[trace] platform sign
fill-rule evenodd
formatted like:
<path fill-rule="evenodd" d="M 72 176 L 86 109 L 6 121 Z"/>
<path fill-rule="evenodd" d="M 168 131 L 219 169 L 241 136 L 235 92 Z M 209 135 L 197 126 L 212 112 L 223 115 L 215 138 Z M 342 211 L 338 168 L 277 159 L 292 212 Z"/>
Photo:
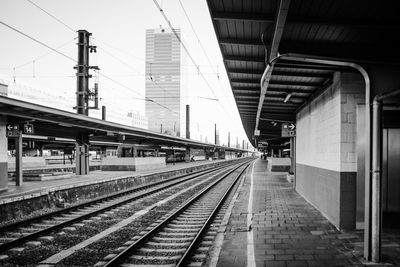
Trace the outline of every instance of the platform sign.
<path fill-rule="evenodd" d="M 31 124 L 27 124 L 29 123 L 23 125 L 23 133 L 26 134 L 34 134 L 34 126 Z"/>
<path fill-rule="evenodd" d="M 281 136 L 284 137 L 292 137 L 296 136 L 296 125 L 292 123 L 282 123 L 282 132 Z"/>
<path fill-rule="evenodd" d="M 10 138 L 15 138 L 20 136 L 20 126 L 17 124 L 7 124 L 6 127 L 6 136 Z"/>

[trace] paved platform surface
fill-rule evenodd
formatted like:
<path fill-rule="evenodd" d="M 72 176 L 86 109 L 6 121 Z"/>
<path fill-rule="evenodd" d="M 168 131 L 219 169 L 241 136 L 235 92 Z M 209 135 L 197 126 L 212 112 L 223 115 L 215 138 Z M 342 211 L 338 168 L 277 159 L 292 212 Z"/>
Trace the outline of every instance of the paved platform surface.
<path fill-rule="evenodd" d="M 260 266 L 374 266 L 369 263 L 363 265 L 362 260 L 362 231 L 347 233 L 340 232 L 317 210 L 295 191 L 292 184 L 287 182 L 285 173 L 269 172 L 266 160 L 256 159 L 253 169 L 249 169 L 246 179 L 233 208 L 222 246 L 217 265 L 221 267 Z M 400 266 L 400 242 L 393 241 L 400 235 L 390 234 L 384 237 L 383 248 L 384 260 L 391 262 L 393 266 Z"/>
<path fill-rule="evenodd" d="M 15 197 L 29 194 L 33 194 L 46 191 L 57 188 L 64 188 L 70 186 L 79 186 L 109 179 L 116 179 L 128 176 L 141 175 L 181 169 L 183 168 L 187 168 L 199 165 L 208 164 L 212 162 L 218 162 L 224 160 L 216 160 L 210 161 L 187 162 L 189 163 L 182 162 L 173 164 L 169 164 L 164 168 L 142 171 L 93 171 L 86 175 L 81 175 L 69 174 L 59 179 L 61 177 L 55 177 L 58 179 L 45 181 L 24 181 L 21 186 L 16 186 L 14 181 L 9 180 L 7 191 L 0 192 L 0 201 Z"/>

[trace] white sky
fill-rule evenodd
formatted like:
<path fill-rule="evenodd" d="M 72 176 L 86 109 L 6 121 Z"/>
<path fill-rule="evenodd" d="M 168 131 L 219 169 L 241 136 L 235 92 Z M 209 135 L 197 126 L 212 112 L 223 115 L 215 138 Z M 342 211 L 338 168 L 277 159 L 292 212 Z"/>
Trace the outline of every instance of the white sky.
<path fill-rule="evenodd" d="M 102 100 L 101 105 L 107 105 L 107 110 L 114 109 L 134 110 L 144 114 L 144 101 L 135 99 L 145 96 L 145 29 L 168 26 L 155 4 L 148 0 L 31 0 L 36 4 L 74 29 L 85 29 L 92 33 L 93 43 L 98 46 L 97 54 L 90 54 L 90 65 L 100 66 L 101 72 L 129 88 L 125 88 L 100 76 L 99 83 L 99 93 Z M 157 0 L 175 28 L 180 28 L 186 46 L 210 84 L 218 98 L 219 102 L 202 98 L 214 98 L 213 94 L 196 70 L 187 55 L 183 73 L 187 87 L 187 102 L 191 107 L 191 137 L 201 134 L 204 142 L 205 135 L 209 141 L 214 142 L 214 122 L 219 130 L 221 143 L 227 144 L 228 131 L 231 133 L 231 144 L 235 144 L 237 136 L 240 144 L 247 141 L 233 97 L 225 70 L 206 2 L 205 0 L 181 0 L 212 64 L 211 67 L 199 44 L 181 7 L 178 0 Z M 36 87 L 45 88 L 55 94 L 66 96 L 75 105 L 76 80 L 74 62 L 46 48 L 0 24 L 0 73 L 12 76 L 15 70 L 16 81 L 31 84 Z M 73 58 L 77 58 L 76 33 L 52 18 L 26 0 L 0 0 L 0 21 L 8 24 Z M 218 77 L 214 71 L 219 72 Z M 199 127 L 200 133 L 196 132 Z"/>

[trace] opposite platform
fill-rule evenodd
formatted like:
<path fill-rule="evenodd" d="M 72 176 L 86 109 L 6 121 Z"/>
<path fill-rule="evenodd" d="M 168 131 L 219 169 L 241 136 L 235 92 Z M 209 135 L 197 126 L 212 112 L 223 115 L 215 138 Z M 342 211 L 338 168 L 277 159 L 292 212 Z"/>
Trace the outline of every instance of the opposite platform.
<path fill-rule="evenodd" d="M 206 161 L 170 164 L 164 168 L 142 171 L 94 171 L 87 175 L 77 175 L 73 174 L 63 179 L 44 181 L 33 181 L 25 182 L 20 186 L 15 186 L 15 182 L 9 181 L 9 191 L 0 193 L 0 213 L 2 214 L 0 223 L 10 220 L 15 220 L 27 215 L 33 216 L 45 209 L 52 209 L 81 202 L 137 186 L 146 183 L 157 181 L 168 178 L 173 176 L 180 175 L 222 164 L 230 160 L 215 160 L 213 161 Z"/>

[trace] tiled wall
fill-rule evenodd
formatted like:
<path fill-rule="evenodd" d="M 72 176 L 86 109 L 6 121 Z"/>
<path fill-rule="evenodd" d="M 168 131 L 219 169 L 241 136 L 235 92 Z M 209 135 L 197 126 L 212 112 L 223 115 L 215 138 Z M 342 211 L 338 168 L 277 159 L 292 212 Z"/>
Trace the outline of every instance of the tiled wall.
<path fill-rule="evenodd" d="M 296 190 L 325 215 L 336 227 L 349 229 L 353 228 L 355 223 L 355 204 L 357 163 L 356 140 L 356 105 L 364 102 L 364 83 L 359 75 L 336 72 L 334 76 L 333 83 L 328 89 L 297 114 L 296 159 Z"/>

